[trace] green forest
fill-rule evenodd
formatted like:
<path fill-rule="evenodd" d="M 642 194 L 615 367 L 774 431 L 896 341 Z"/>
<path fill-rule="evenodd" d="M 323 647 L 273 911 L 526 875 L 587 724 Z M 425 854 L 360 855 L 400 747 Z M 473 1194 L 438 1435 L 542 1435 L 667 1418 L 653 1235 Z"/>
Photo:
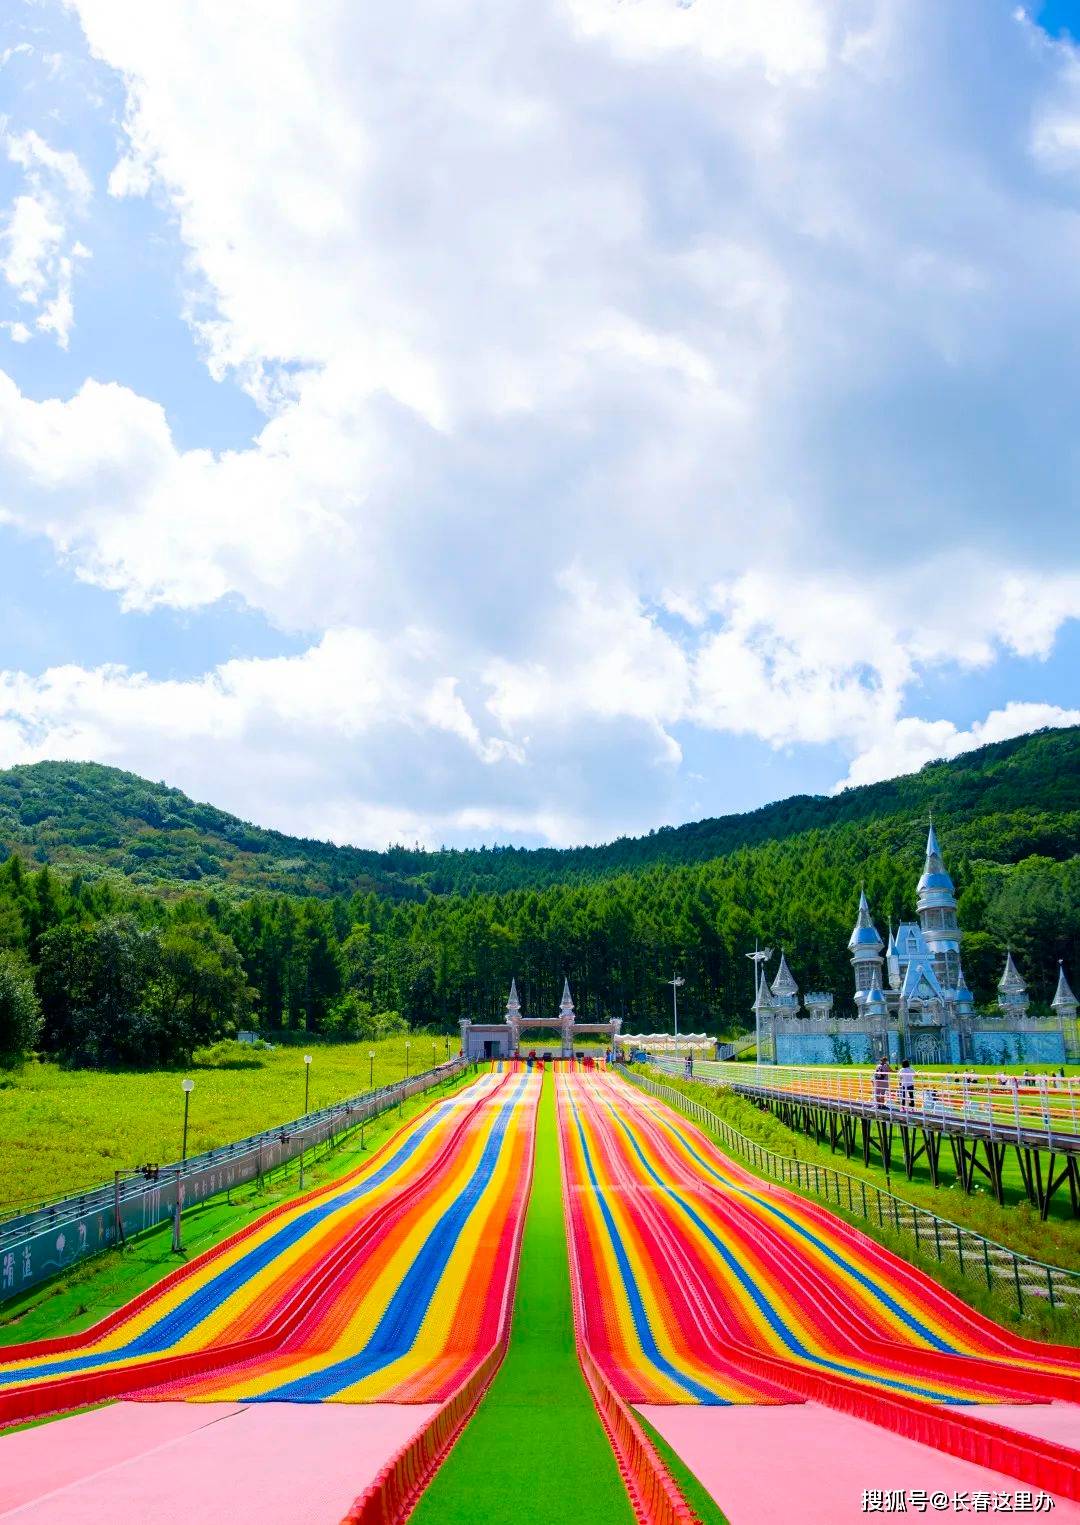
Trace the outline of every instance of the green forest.
<path fill-rule="evenodd" d="M 833 989 L 843 1010 L 852 987 L 846 944 L 863 884 L 879 926 L 912 914 L 931 807 L 958 893 L 966 976 L 980 1004 L 992 1002 L 1006 947 L 1011 946 L 1039 1007 L 1052 997 L 1059 957 L 1080 977 L 1080 730 L 1035 734 L 924 768 L 919 774 L 824 799 L 806 798 L 594 849 L 381 854 L 281 838 L 127 774 L 88 765 L 40 764 L 0 776 L 0 1055 L 35 1050 L 77 1065 L 166 1063 L 240 1029 L 368 1039 L 410 1025 L 452 1030 L 460 1018 L 497 1015 L 513 975 L 527 1011 L 553 1014 L 567 974 L 579 1013 L 623 1015 L 630 1031 L 670 1027 L 670 974 L 682 973 L 681 1025 L 715 1032 L 750 1025 L 751 967 L 744 954 L 758 941 L 785 950 L 802 989 Z M 190 851 L 217 865 L 195 875 L 175 872 Z"/>

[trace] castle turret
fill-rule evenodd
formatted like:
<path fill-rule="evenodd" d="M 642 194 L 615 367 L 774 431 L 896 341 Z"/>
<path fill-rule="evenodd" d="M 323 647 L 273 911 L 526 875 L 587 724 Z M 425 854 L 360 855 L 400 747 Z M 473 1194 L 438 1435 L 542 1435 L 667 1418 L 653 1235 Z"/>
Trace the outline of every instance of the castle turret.
<path fill-rule="evenodd" d="M 1062 1036 L 1066 1059 L 1075 1059 L 1080 1041 L 1077 1025 L 1078 1004 L 1077 999 L 1070 987 L 1066 978 L 1063 964 L 1059 960 L 1059 975 L 1056 992 L 1051 1005 L 1057 1017 Z"/>
<path fill-rule="evenodd" d="M 998 984 L 998 1004 L 1006 1015 L 1023 1017 L 1026 1013 L 1029 1005 L 1026 983 L 1017 968 L 1009 949 L 1003 974 Z"/>
<path fill-rule="evenodd" d="M 890 918 L 888 942 L 885 953 L 885 965 L 889 987 L 893 990 L 899 990 L 901 983 L 899 964 L 899 955 L 895 936 Z"/>
<path fill-rule="evenodd" d="M 880 982 L 883 943 L 873 923 L 865 892 L 861 891 L 857 917 L 848 945 L 855 977 L 856 1004 L 860 1004 L 873 983 Z"/>
<path fill-rule="evenodd" d="M 1059 977 L 1055 995 L 1050 1005 L 1062 1022 L 1076 1021 L 1079 1002 L 1068 984 L 1064 969 L 1063 962 L 1059 960 Z"/>
<path fill-rule="evenodd" d="M 961 967 L 958 973 L 958 978 L 954 996 L 957 1015 L 962 1018 L 970 1018 L 974 1016 L 974 997 L 968 986 Z"/>
<path fill-rule="evenodd" d="M 520 1003 L 516 989 L 516 979 L 512 979 L 506 1010 L 506 1021 L 511 1022 L 520 1019 L 521 1011 Z"/>
<path fill-rule="evenodd" d="M 917 888 L 917 911 L 920 924 L 930 950 L 939 982 L 946 991 L 955 990 L 960 970 L 960 947 L 961 933 L 958 925 L 954 884 L 944 865 L 936 833 L 932 824 L 929 828 L 924 869 Z"/>
<path fill-rule="evenodd" d="M 796 1015 L 800 1008 L 798 987 L 786 961 L 786 956 L 782 951 L 779 967 L 771 988 L 772 1007 L 785 1015 Z"/>
<path fill-rule="evenodd" d="M 862 1007 L 863 1013 L 868 1017 L 878 1018 L 883 1021 L 887 1018 L 887 1002 L 880 981 L 879 975 L 875 972 L 870 987 L 866 992 Z"/>

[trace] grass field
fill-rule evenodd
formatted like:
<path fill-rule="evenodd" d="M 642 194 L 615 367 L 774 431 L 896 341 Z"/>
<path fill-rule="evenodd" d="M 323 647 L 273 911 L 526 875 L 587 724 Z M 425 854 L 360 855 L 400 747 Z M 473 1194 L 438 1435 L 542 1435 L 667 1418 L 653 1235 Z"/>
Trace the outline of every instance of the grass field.
<path fill-rule="evenodd" d="M 410 1518 L 414 1525 L 470 1525 L 480 1519 L 495 1525 L 609 1525 L 632 1525 L 634 1518 L 608 1442 L 578 1364 L 575 1346 L 552 1076 L 545 1075 L 538 1120 L 534 1181 L 525 1228 L 509 1351 L 487 1395 Z"/>
<path fill-rule="evenodd" d="M 172 1224 L 161 1224 L 118 1250 L 111 1250 L 82 1263 L 49 1282 L 0 1305 L 0 1347 L 30 1340 L 82 1331 L 175 1269 L 182 1259 L 171 1252 Z M 254 1182 L 185 1211 L 183 1222 L 184 1259 L 192 1259 L 273 1208 L 300 1195 L 298 1160 L 265 1177 L 261 1191 Z M 362 1133 L 355 1129 L 335 1148 L 309 1152 L 305 1169 L 305 1191 L 339 1178 L 364 1163 L 402 1122 L 429 1105 L 436 1096 L 444 1096 L 472 1081 L 470 1073 L 433 1092 L 413 1098 L 366 1125 Z"/>
<path fill-rule="evenodd" d="M 106 1072 L 62 1069 L 56 1064 L 32 1062 L 14 1071 L 0 1073 L 0 1210 L 42 1202 L 111 1180 L 114 1171 L 149 1161 L 167 1162 L 180 1158 L 183 1116 L 182 1078 L 189 1075 L 195 1082 L 190 1104 L 188 1150 L 191 1155 L 299 1117 L 304 1111 L 304 1048 L 290 1046 L 268 1050 L 228 1042 L 201 1053 L 187 1069 Z M 377 1042 L 311 1046 L 310 1107 L 312 1111 L 367 1090 L 371 1072 L 375 1087 L 403 1078 L 406 1067 L 405 1039 L 400 1037 Z M 446 1040 L 414 1035 L 408 1057 L 410 1072 L 431 1068 L 433 1055 L 441 1063 L 446 1055 Z M 449 1049 L 454 1055 L 460 1046 L 454 1038 Z"/>

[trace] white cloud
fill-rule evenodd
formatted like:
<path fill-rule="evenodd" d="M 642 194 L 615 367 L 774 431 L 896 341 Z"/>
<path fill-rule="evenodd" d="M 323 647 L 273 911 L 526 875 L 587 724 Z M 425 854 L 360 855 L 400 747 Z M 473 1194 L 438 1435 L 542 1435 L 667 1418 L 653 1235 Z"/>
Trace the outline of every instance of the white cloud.
<path fill-rule="evenodd" d="M 1080 477 L 1055 400 L 1077 395 L 1080 368 L 1065 347 L 1045 343 L 1080 320 L 1077 223 L 1038 132 L 1070 111 L 1069 58 L 1005 16 L 989 20 L 986 46 L 1004 61 L 977 92 L 955 68 L 963 24 L 933 1 L 866 0 L 842 11 L 815 0 L 769 0 L 747 7 L 653 0 L 513 0 L 501 12 L 407 0 L 395 20 L 332 0 L 295 4 L 72 0 L 92 49 L 125 88 L 124 147 L 108 181 L 112 196 L 154 196 L 183 244 L 188 319 L 214 376 L 248 389 L 266 415 L 257 439 L 227 451 L 182 447 L 160 402 L 108 380 L 107 359 L 81 387 L 41 402 L 0 376 L 0 517 L 49 541 L 78 576 L 114 592 L 126 610 L 198 609 L 230 595 L 309 640 L 315 657 L 218 670 L 178 694 L 130 674 L 80 675 L 38 722 L 38 678 L 11 679 L 25 748 L 40 734 L 128 761 L 155 750 L 115 708 L 138 697 L 146 728 L 171 737 L 172 703 L 232 767 L 249 767 L 251 738 L 269 725 L 290 778 L 290 819 L 392 823 L 426 834 L 424 789 L 445 793 L 458 828 L 590 834 L 663 816 L 689 735 L 755 736 L 774 748 L 836 746 L 868 774 L 962 733 L 906 713 L 925 671 L 990 668 L 1003 652 L 1042 660 L 1080 607 L 1080 568 L 1070 524 Z M 61 341 L 71 325 L 72 213 L 91 193 L 79 162 L 26 133 L 13 153 L 30 183 L 8 279 Z M 411 759 L 393 794 L 365 771 L 343 796 L 304 758 L 313 744 L 337 761 L 360 733 L 374 757 L 405 730 Z"/>
<path fill-rule="evenodd" d="M 33 324 L 39 332 L 52 334 L 61 348 L 67 348 L 74 319 L 72 284 L 75 261 L 88 257 L 89 251 L 70 236 L 69 223 L 85 215 L 92 192 L 90 181 L 74 153 L 51 148 L 33 129 L 20 134 L 6 134 L 4 138 L 8 160 L 22 170 L 28 190 L 16 196 L 0 223 L 0 272 L 20 303 L 39 310 Z M 19 343 L 31 337 L 27 324 L 20 321 L 8 328 Z"/>

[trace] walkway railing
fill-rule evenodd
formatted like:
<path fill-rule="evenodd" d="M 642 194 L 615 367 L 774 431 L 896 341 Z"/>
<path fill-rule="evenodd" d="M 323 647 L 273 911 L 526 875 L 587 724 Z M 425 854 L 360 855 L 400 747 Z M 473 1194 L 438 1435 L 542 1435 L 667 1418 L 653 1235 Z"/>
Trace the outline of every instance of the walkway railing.
<path fill-rule="evenodd" d="M 745 1064 L 694 1059 L 693 1076 L 763 1098 L 802 1101 L 858 1115 L 889 1115 L 894 1121 L 924 1124 L 944 1131 L 1063 1153 L 1080 1151 L 1080 1079 L 1039 1074 L 1033 1077 L 917 1071 L 908 1087 L 903 1084 L 897 1071 L 879 1079 L 871 1069 L 846 1069 L 834 1066 L 810 1067 Z M 680 1060 L 656 1060 L 657 1067 L 673 1075 L 685 1073 Z"/>
<path fill-rule="evenodd" d="M 753 1032 L 731 1042 L 720 1044 L 717 1049 L 716 1059 L 720 1061 L 728 1061 L 736 1058 L 740 1054 L 756 1046 L 756 1037 Z"/>
<path fill-rule="evenodd" d="M 455 1059 L 405 1080 L 350 1098 L 301 1118 L 179 1162 L 156 1166 L 154 1175 L 123 1173 L 128 1177 L 21 1213 L 0 1224 L 0 1303 L 77 1262 L 173 1217 L 178 1194 L 182 1206 L 189 1206 L 228 1189 L 259 1178 L 321 1143 L 335 1140 L 379 1114 L 449 1078 L 465 1067 L 460 1059 Z"/>
<path fill-rule="evenodd" d="M 633 1071 L 622 1071 L 626 1078 L 683 1113 L 720 1140 L 726 1150 L 742 1158 L 755 1171 L 794 1189 L 821 1197 L 850 1216 L 910 1237 L 919 1256 L 947 1265 L 971 1283 L 984 1288 L 1022 1315 L 1036 1305 L 1050 1306 L 1080 1323 L 1080 1273 L 1023 1256 L 999 1243 L 833 1167 L 779 1154 L 745 1135 L 699 1101 L 670 1086 Z"/>

